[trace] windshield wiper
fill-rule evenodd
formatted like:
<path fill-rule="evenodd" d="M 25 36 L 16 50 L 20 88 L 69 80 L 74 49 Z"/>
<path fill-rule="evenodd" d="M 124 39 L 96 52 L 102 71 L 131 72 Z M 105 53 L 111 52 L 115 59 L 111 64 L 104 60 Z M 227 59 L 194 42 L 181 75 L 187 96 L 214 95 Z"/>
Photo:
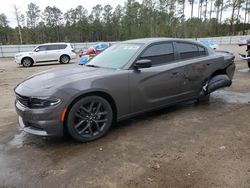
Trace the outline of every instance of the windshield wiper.
<path fill-rule="evenodd" d="M 91 64 L 86 64 L 85 66 L 91 67 L 100 68 L 100 66 L 98 66 Z"/>

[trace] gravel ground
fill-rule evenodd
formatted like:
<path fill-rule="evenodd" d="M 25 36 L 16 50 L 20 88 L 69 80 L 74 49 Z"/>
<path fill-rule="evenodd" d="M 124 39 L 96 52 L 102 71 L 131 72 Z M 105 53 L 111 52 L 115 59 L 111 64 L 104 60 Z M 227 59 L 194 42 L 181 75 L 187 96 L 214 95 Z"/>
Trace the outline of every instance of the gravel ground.
<path fill-rule="evenodd" d="M 53 138 L 43 138 L 30 135 L 19 131 L 17 127 L 16 114 L 14 108 L 14 98 L 13 88 L 21 81 L 29 75 L 52 68 L 67 66 L 56 64 L 35 66 L 31 68 L 18 67 L 12 59 L 0 59 L 0 94 L 1 98 L 0 109 L 0 187 L 151 187 L 237 187 L 250 188 L 250 182 L 250 78 L 250 72 L 245 62 L 241 61 L 236 62 L 237 70 L 231 87 L 217 91 L 211 95 L 210 103 L 198 104 L 192 102 L 184 103 L 165 109 L 140 116 L 120 123 L 110 131 L 108 135 L 94 142 L 79 144 L 71 139 Z M 220 48 L 238 52 L 244 51 L 245 47 L 229 46 L 221 46 Z"/>

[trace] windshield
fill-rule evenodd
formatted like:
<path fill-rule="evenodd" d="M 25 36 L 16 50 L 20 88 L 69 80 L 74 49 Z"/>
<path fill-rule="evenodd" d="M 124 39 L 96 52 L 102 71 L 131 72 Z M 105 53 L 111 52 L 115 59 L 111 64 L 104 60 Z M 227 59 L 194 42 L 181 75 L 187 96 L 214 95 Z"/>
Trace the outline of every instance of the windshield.
<path fill-rule="evenodd" d="M 118 69 L 122 68 L 125 64 L 127 64 L 130 59 L 134 56 L 136 52 L 140 49 L 141 45 L 142 44 L 128 44 L 120 43 L 122 44 L 117 44 L 113 45 L 106 50 L 104 51 L 100 54 L 93 58 L 90 62 L 85 65 L 87 66 L 91 66 L 107 68 L 111 68 Z"/>

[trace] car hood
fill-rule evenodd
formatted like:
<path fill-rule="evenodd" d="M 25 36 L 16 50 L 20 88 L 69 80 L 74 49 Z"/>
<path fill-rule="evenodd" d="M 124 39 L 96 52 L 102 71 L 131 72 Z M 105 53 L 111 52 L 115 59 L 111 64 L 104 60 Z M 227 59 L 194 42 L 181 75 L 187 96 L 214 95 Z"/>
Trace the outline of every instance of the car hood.
<path fill-rule="evenodd" d="M 74 66 L 68 66 L 65 68 L 53 69 L 46 71 L 41 72 L 37 74 L 33 75 L 29 77 L 21 83 L 22 85 L 31 89 L 43 88 L 44 89 L 51 89 L 60 87 L 62 85 L 69 84 L 67 83 L 72 83 L 73 81 L 89 79 L 90 78 L 103 76 L 107 74 L 111 74 L 109 73 L 116 70 L 111 69 L 99 68 L 89 67 L 77 65 L 72 65 Z"/>
<path fill-rule="evenodd" d="M 15 57 L 20 56 L 31 55 L 35 52 L 32 51 L 28 51 L 30 52 L 22 52 L 15 54 Z"/>

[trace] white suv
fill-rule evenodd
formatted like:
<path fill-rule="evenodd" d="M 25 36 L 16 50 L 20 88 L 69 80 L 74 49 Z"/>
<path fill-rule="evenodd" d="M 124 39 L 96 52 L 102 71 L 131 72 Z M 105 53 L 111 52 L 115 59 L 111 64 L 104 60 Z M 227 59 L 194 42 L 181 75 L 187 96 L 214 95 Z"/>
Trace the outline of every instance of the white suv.
<path fill-rule="evenodd" d="M 19 53 L 15 55 L 15 61 L 16 63 L 24 66 L 25 67 L 29 67 L 36 63 L 40 63 L 58 61 L 64 64 L 69 63 L 70 60 L 76 58 L 76 54 L 71 44 L 67 43 L 49 43 L 47 44 L 43 44 L 36 47 L 33 51 L 29 52 L 25 52 Z"/>

